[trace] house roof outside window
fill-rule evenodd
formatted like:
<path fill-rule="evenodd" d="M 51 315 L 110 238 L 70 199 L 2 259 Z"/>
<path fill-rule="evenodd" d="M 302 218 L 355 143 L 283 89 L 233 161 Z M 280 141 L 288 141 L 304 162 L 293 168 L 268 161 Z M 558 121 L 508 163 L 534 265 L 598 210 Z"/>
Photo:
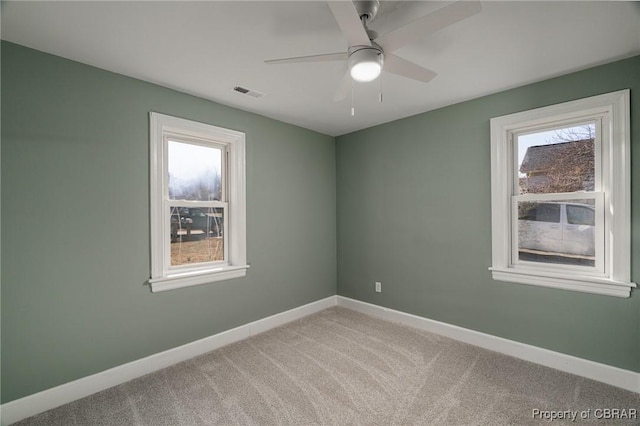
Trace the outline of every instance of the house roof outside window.
<path fill-rule="evenodd" d="M 528 147 L 519 170 L 522 174 L 526 174 L 526 178 L 521 180 L 521 185 L 525 185 L 524 192 L 569 192 L 582 190 L 589 191 L 594 190 L 594 139 L 586 139 L 585 140 L 573 141 L 534 146 Z"/>

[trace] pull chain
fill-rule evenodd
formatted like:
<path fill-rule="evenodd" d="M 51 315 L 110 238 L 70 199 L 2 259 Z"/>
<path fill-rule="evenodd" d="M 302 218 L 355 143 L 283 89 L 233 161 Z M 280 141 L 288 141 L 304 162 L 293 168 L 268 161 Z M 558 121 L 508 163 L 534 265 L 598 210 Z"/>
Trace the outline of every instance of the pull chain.
<path fill-rule="evenodd" d="M 355 116 L 354 97 L 354 83 L 352 78 L 351 83 L 351 115 L 352 117 Z"/>
<path fill-rule="evenodd" d="M 355 91 L 354 86 L 354 82 L 352 78 L 351 83 L 351 116 L 354 117 L 355 115 L 355 106 L 354 101 L 355 97 L 354 92 Z M 378 99 L 379 103 L 383 103 L 382 79 L 382 76 L 379 76 L 378 81 L 379 79 L 379 92 Z"/>

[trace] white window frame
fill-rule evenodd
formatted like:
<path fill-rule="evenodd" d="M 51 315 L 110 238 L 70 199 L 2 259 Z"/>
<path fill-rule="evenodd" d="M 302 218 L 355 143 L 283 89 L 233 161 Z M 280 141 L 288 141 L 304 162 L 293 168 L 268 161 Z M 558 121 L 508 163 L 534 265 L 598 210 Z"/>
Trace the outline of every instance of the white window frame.
<path fill-rule="evenodd" d="M 630 203 L 630 90 L 623 90 L 615 92 L 494 118 L 490 120 L 491 134 L 492 242 L 492 277 L 496 280 L 628 298 L 636 284 L 630 281 Z M 517 201 L 525 201 L 530 197 L 534 199 L 545 199 L 546 195 L 518 196 L 517 189 L 516 151 L 514 137 L 519 134 L 552 127 L 601 120 L 597 126 L 602 131 L 596 138 L 596 185 L 595 192 L 580 193 L 550 194 L 552 199 L 559 199 L 566 195 L 567 200 L 587 197 L 596 199 L 596 229 L 603 229 L 602 235 L 596 238 L 596 252 L 600 251 L 600 262 L 593 268 L 564 265 L 514 261 L 517 248 L 517 215 L 513 212 L 517 207 Z"/>
<path fill-rule="evenodd" d="M 157 113 L 150 112 L 150 215 L 151 249 L 151 277 L 149 281 L 152 292 L 156 292 L 203 284 L 245 276 L 248 266 L 246 260 L 246 190 L 245 133 Z M 170 267 L 170 219 L 169 204 L 177 203 L 168 199 L 168 138 L 189 141 L 196 141 L 200 144 L 215 147 L 223 150 L 223 169 L 226 195 L 222 201 L 214 205 L 225 208 L 224 227 L 224 261 Z M 209 206 L 212 202 L 203 202 L 203 206 Z"/>

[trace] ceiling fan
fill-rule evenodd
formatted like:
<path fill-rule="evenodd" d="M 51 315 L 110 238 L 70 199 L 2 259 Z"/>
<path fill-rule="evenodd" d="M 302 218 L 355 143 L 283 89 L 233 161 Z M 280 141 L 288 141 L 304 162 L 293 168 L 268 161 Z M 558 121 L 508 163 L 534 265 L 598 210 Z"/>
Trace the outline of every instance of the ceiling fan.
<path fill-rule="evenodd" d="M 334 98 L 337 101 L 345 98 L 351 86 L 351 81 L 366 82 L 376 80 L 383 69 L 388 72 L 426 83 L 432 80 L 437 74 L 433 71 L 391 53 L 404 46 L 416 42 L 428 35 L 480 12 L 481 6 L 479 1 L 459 1 L 439 9 L 390 32 L 380 36 L 366 25 L 376 17 L 380 4 L 379 0 L 356 1 L 328 1 L 329 6 L 341 30 L 348 42 L 349 48 L 347 52 L 325 54 L 270 60 L 264 62 L 270 64 L 334 61 L 348 61 L 348 69 Z"/>

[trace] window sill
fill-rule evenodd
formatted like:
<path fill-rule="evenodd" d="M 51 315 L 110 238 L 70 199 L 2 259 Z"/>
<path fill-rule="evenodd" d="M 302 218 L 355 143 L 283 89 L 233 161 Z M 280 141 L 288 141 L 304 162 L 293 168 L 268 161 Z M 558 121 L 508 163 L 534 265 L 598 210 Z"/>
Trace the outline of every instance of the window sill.
<path fill-rule="evenodd" d="M 226 266 L 202 271 L 184 272 L 171 274 L 163 277 L 149 279 L 152 293 L 199 285 L 236 278 L 244 277 L 250 265 L 242 265 L 240 266 Z"/>
<path fill-rule="evenodd" d="M 598 294 L 626 298 L 630 297 L 631 289 L 636 288 L 636 284 L 632 282 L 625 282 L 609 279 L 585 276 L 555 274 L 551 273 L 543 275 L 537 273 L 535 275 L 528 271 L 520 271 L 515 269 L 489 268 L 492 272 L 493 279 L 502 281 L 568 290 L 594 294 Z"/>

